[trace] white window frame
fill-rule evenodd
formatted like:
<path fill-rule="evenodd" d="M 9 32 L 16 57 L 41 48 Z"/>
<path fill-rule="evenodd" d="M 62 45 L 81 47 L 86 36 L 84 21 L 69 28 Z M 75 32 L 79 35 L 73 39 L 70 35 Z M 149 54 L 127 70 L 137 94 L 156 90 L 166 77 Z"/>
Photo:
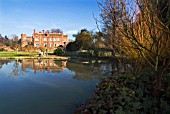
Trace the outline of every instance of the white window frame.
<path fill-rule="evenodd" d="M 57 38 L 58 43 L 60 40 L 60 38 Z"/>
<path fill-rule="evenodd" d="M 39 44 L 35 44 L 35 47 L 39 47 Z"/>
<path fill-rule="evenodd" d="M 47 41 L 47 38 L 44 38 L 44 41 Z"/>
<path fill-rule="evenodd" d="M 39 38 L 35 38 L 35 41 L 39 41 Z"/>

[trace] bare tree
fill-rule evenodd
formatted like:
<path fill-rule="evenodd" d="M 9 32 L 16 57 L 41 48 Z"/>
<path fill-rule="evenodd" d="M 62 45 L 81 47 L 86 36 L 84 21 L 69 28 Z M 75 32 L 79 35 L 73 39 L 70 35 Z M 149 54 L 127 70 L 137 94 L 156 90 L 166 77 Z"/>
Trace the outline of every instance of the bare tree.
<path fill-rule="evenodd" d="M 145 62 L 145 61 L 150 65 L 154 72 L 155 80 L 155 95 L 159 95 L 161 90 L 161 80 L 163 76 L 163 75 L 169 66 L 170 64 L 170 26 L 170 22 L 168 13 L 170 10 L 169 2 L 165 1 L 157 0 L 105 0 L 105 3 L 98 2 L 100 10 L 101 10 L 101 18 L 106 30 L 107 30 L 107 34 L 109 34 L 109 38 L 107 37 L 105 39 L 112 43 L 111 44 L 113 48 L 114 49 L 118 49 L 122 51 L 126 54 L 127 57 L 132 58 L 132 57 L 138 60 Z M 118 54 L 121 51 L 117 51 Z M 164 8 L 162 6 L 163 4 Z"/>

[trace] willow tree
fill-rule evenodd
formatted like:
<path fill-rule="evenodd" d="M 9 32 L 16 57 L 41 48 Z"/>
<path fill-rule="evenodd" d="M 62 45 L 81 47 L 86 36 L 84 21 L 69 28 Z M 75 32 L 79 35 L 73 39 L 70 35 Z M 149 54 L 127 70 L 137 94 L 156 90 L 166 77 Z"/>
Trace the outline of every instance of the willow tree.
<path fill-rule="evenodd" d="M 104 3 L 98 2 L 100 10 L 101 10 L 101 15 L 102 22 L 107 30 L 109 32 L 107 32 L 110 36 L 109 40 L 112 39 L 112 45 L 125 53 L 127 57 L 132 58 L 132 57 L 136 59 L 137 60 L 144 62 L 150 65 L 154 72 L 155 80 L 155 92 L 154 90 L 155 95 L 159 95 L 161 90 L 161 80 L 163 76 L 163 75 L 168 68 L 170 64 L 170 13 L 169 15 L 170 9 L 170 3 L 165 0 L 105 0 L 105 2 Z"/>

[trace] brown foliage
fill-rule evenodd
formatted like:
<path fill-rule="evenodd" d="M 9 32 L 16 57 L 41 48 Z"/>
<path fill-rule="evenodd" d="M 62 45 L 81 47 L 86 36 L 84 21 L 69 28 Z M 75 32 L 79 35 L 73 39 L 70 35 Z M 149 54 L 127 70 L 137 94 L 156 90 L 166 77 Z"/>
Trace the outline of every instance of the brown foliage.
<path fill-rule="evenodd" d="M 99 3 L 99 5 L 101 12 L 101 18 L 106 30 L 110 37 L 109 38 L 105 37 L 107 41 L 107 39 L 112 42 L 113 49 L 117 48 L 125 53 L 127 57 L 132 58 L 136 58 L 136 59 L 141 61 L 146 62 L 152 67 L 155 72 L 156 77 L 162 78 L 163 74 L 166 70 L 170 64 L 170 31 L 168 18 L 165 14 L 163 17 L 161 13 L 162 13 L 166 14 L 165 10 L 162 9 L 160 4 L 164 5 L 166 7 L 163 9 L 170 9 L 168 2 L 157 0 L 158 2 L 153 1 L 155 0 L 105 0 L 105 3 Z M 119 53 L 120 51 L 116 52 Z"/>

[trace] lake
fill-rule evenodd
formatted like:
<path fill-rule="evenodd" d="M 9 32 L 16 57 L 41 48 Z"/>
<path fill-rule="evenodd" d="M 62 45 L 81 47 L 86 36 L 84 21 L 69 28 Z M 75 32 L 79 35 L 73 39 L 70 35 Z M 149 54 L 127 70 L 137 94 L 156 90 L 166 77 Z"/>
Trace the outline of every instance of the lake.
<path fill-rule="evenodd" d="M 3 59 L 5 60 L 0 60 L 0 114 L 71 114 L 74 112 L 75 108 L 86 102 L 88 98 L 93 97 L 94 92 L 96 84 L 105 76 L 109 75 L 110 71 L 112 70 L 112 66 L 108 63 L 100 61 L 85 61 L 77 62 L 76 60 L 70 61 L 59 61 L 51 59 L 33 59 L 13 60 L 9 60 Z"/>

